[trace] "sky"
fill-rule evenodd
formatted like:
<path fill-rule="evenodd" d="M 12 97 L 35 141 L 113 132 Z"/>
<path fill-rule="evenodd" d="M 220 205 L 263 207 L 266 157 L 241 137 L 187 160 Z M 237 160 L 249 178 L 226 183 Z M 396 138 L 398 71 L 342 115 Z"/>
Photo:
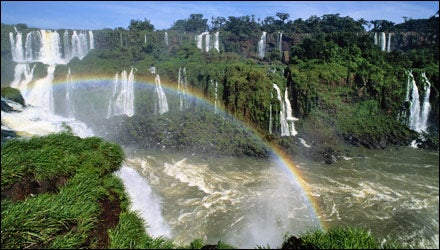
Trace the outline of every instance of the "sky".
<path fill-rule="evenodd" d="M 320 17 L 326 14 L 338 14 L 342 17 L 349 16 L 356 20 L 363 18 L 368 21 L 384 19 L 396 23 L 403 23 L 403 16 L 414 19 L 428 18 L 436 14 L 439 8 L 439 1 L 1 1 L 1 23 L 12 24 L 24 23 L 29 27 L 45 29 L 76 29 L 93 30 L 107 28 L 113 29 L 119 27 L 127 28 L 132 20 L 149 20 L 156 30 L 169 29 L 175 21 L 189 18 L 190 14 L 201 14 L 207 19 L 210 26 L 212 17 L 227 17 L 232 16 L 237 17 L 254 15 L 262 21 L 266 17 L 271 16 L 276 17 L 276 12 L 289 13 L 289 20 L 294 20 L 300 18 L 304 20 L 313 15 Z"/>

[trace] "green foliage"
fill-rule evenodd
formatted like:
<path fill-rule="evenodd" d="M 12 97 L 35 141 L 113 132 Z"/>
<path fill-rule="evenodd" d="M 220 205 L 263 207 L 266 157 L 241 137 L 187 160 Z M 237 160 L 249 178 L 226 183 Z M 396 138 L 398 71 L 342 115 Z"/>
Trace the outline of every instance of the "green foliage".
<path fill-rule="evenodd" d="M 144 19 L 144 21 L 140 20 L 130 20 L 130 24 L 127 28 L 131 31 L 143 31 L 150 32 L 154 31 L 154 24 L 153 26 L 150 22 L 150 20 Z"/>
<path fill-rule="evenodd" d="M 200 33 L 206 31 L 207 31 L 208 27 L 207 22 L 208 19 L 204 19 L 202 14 L 190 14 L 190 18 L 182 20 L 177 20 L 170 29 L 175 30 L 190 32 Z"/>
<path fill-rule="evenodd" d="M 90 138 L 84 139 L 65 133 L 61 133 L 42 137 L 35 137 L 28 140 L 11 140 L 2 145 L 2 193 L 13 184 L 20 181 L 26 176 L 30 176 L 40 183 L 60 176 L 69 178 L 67 183 L 59 188 L 58 193 L 44 193 L 29 197 L 22 201 L 14 201 L 2 198 L 2 248 L 25 248 L 29 247 L 48 248 L 67 248 L 94 247 L 95 239 L 89 239 L 89 234 L 97 226 L 100 209 L 96 201 L 110 197 L 110 189 L 116 190 L 119 195 L 123 194 L 123 189 L 119 179 L 110 175 L 119 168 L 124 156 L 122 149 L 115 144 L 105 142 L 99 138 Z"/>
<path fill-rule="evenodd" d="M 304 244 L 312 244 L 318 249 L 394 249 L 401 248 L 403 247 L 395 243 L 389 243 L 383 244 L 379 241 L 377 237 L 373 235 L 368 231 L 354 227 L 338 227 L 325 232 L 318 230 L 307 232 L 300 236 Z"/>

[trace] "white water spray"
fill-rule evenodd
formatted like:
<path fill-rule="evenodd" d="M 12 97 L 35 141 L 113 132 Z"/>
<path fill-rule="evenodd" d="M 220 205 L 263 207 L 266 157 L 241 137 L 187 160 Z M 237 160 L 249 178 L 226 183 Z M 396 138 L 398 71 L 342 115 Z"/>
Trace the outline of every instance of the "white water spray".
<path fill-rule="evenodd" d="M 171 238 L 171 231 L 168 224 L 164 220 L 162 216 L 160 202 L 159 198 L 154 194 L 148 182 L 134 169 L 123 165 L 115 174 L 120 178 L 121 178 L 128 193 L 131 199 L 131 210 L 139 212 L 140 216 L 144 219 L 146 223 L 145 227 L 148 234 L 154 237 L 158 237 L 163 236 Z"/>
<path fill-rule="evenodd" d="M 53 93 L 53 84 L 54 74 L 56 66 L 54 65 L 49 65 L 47 69 L 47 76 L 43 78 L 36 81 L 34 86 L 32 90 L 27 93 L 22 93 L 25 100 L 28 104 L 35 106 L 40 107 L 45 111 L 49 113 L 54 113 L 55 109 Z"/>
<path fill-rule="evenodd" d="M 287 92 L 287 87 L 286 89 L 284 99 L 285 99 L 283 102 L 281 91 L 277 85 L 273 83 L 273 87 L 276 89 L 277 93 L 277 97 L 280 103 L 281 110 L 280 111 L 280 120 L 281 132 L 281 136 L 294 136 L 298 133 L 297 132 L 294 127 L 294 121 L 295 121 L 299 120 L 291 115 L 292 111 L 291 107 L 290 102 L 288 99 Z"/>
<path fill-rule="evenodd" d="M 431 108 L 429 103 L 430 91 L 430 83 L 427 78 L 424 72 L 422 74 L 422 78 L 424 86 L 424 90 L 425 94 L 424 96 L 422 106 L 420 100 L 420 94 L 413 75 L 411 71 L 408 71 L 407 85 L 406 101 L 410 103 L 409 111 L 410 111 L 408 119 L 408 127 L 413 130 L 420 133 L 427 130 L 428 124 L 429 113 Z"/>
<path fill-rule="evenodd" d="M 262 35 L 258 43 L 258 54 L 260 58 L 264 58 L 265 57 L 266 43 L 266 33 L 267 32 L 263 31 Z"/>
<path fill-rule="evenodd" d="M 157 74 L 156 73 L 155 82 L 155 90 L 157 94 L 157 100 L 155 104 L 155 107 L 156 113 L 162 114 L 169 111 L 167 99 L 165 94 L 161 86 L 160 76 Z"/>
<path fill-rule="evenodd" d="M 121 77 L 119 79 L 119 75 L 117 72 L 113 81 L 113 94 L 108 106 L 107 119 L 112 116 L 125 115 L 130 117 L 134 115 L 134 68 L 130 68 L 132 69 L 127 77 L 127 71 L 123 70 L 121 73 Z"/>
<path fill-rule="evenodd" d="M 66 90 L 66 101 L 67 117 L 69 118 L 73 118 L 75 115 L 75 111 L 73 98 L 74 92 L 74 84 L 73 79 L 71 74 L 71 70 L 69 67 L 68 72 L 66 78 L 66 85 L 67 83 Z"/>
<path fill-rule="evenodd" d="M 179 67 L 178 80 L 178 91 L 180 104 L 179 108 L 182 112 L 182 110 L 188 108 L 187 91 L 187 85 L 186 72 L 186 68 L 184 67 L 183 69 Z"/>

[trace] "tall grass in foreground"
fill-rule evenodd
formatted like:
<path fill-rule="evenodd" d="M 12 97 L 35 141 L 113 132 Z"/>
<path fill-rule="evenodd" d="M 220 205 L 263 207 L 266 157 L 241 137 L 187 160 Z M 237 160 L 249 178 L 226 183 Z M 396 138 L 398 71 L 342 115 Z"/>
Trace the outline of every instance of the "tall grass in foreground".
<path fill-rule="evenodd" d="M 377 237 L 373 235 L 368 231 L 359 228 L 343 226 L 344 227 L 339 227 L 333 228 L 325 232 L 318 230 L 307 232 L 300 236 L 304 244 L 312 245 L 318 249 L 391 249 L 404 248 L 398 244 L 394 242 L 386 243 L 381 243 Z"/>

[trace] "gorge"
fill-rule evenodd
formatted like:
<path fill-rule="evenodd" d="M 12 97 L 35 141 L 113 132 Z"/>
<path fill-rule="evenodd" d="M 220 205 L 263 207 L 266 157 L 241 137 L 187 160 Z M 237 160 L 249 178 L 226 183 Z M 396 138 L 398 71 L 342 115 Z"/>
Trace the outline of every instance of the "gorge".
<path fill-rule="evenodd" d="M 165 236 L 180 244 L 188 244 L 197 237 L 211 244 L 222 240 L 241 248 L 280 244 L 284 233 L 299 234 L 312 227 L 325 229 L 340 225 L 357 224 L 370 229 L 384 241 L 396 239 L 410 247 L 438 248 L 438 66 L 438 60 L 425 62 L 402 48 L 410 45 L 400 44 L 404 34 L 378 30 L 373 33 L 296 33 L 286 28 L 283 32 L 260 29 L 234 35 L 234 30 L 197 30 L 192 33 L 171 29 L 165 31 L 105 30 L 82 31 L 66 30 L 52 31 L 2 25 L 2 48 L 2 87 L 9 86 L 20 90 L 27 105 L 23 106 L 1 99 L 18 112 L 2 112 L 2 130 L 14 130 L 19 136 L 40 135 L 66 130 L 66 126 L 82 137 L 97 136 L 121 145 L 126 156 L 124 164 L 116 173 L 122 180 L 132 200 L 132 206 L 148 224 L 146 231 L 154 237 Z M 418 140 L 418 149 L 409 146 L 413 140 Z M 412 45 L 420 49 L 429 42 Z"/>

